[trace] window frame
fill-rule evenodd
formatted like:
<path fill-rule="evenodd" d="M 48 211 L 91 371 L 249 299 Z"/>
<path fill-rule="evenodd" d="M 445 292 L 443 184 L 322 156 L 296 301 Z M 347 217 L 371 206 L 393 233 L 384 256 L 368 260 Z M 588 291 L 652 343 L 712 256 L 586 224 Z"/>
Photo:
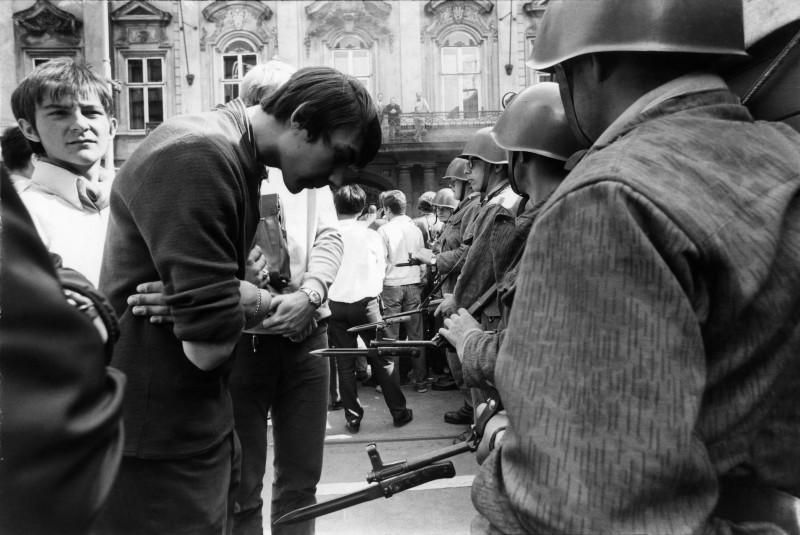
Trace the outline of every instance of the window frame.
<path fill-rule="evenodd" d="M 254 56 L 255 59 L 251 66 L 253 67 L 259 64 L 261 55 L 258 47 L 248 39 L 238 36 L 231 38 L 220 51 L 219 54 L 221 65 L 221 74 L 219 79 L 222 102 L 227 105 L 226 96 L 228 86 L 234 88 L 230 101 L 238 98 L 240 93 L 242 80 L 248 69 L 241 69 L 236 78 L 226 78 L 226 58 L 236 56 L 236 60 L 234 63 L 234 70 L 238 67 L 250 65 L 244 61 L 244 56 Z M 230 47 L 238 42 L 241 42 L 249 46 L 250 50 L 228 51 Z"/>
<path fill-rule="evenodd" d="M 336 54 L 342 52 L 346 52 L 347 56 L 348 70 L 343 72 L 352 76 L 362 82 L 370 94 L 375 96 L 373 85 L 374 85 L 375 73 L 373 62 L 373 52 L 372 48 L 359 34 L 349 33 L 337 37 L 330 49 L 331 66 L 336 68 Z M 366 62 L 369 74 L 365 75 L 353 74 L 353 68 L 354 60 L 353 55 L 353 51 L 365 51 L 367 55 Z M 338 46 L 344 39 L 356 39 L 362 46 L 358 48 L 339 48 Z M 366 83 L 363 82 L 366 78 Z"/>
<path fill-rule="evenodd" d="M 167 92 L 166 69 L 166 59 L 163 55 L 143 53 L 124 57 L 125 73 L 125 114 L 127 130 L 131 132 L 145 133 L 148 129 L 148 123 L 158 122 L 151 121 L 149 95 L 150 89 L 161 89 L 161 123 L 166 118 L 167 112 L 166 98 Z M 143 127 L 134 129 L 132 119 L 132 104 L 131 89 L 142 89 L 143 102 Z M 142 61 L 142 68 L 143 82 L 131 82 L 129 78 L 131 61 Z M 149 79 L 149 71 L 148 64 L 149 60 L 158 60 L 161 65 L 161 82 L 154 82 Z"/>
<path fill-rule="evenodd" d="M 462 30 L 456 30 L 448 34 L 448 38 L 457 33 L 461 33 L 469 37 L 476 44 L 462 45 L 439 45 L 439 61 L 440 97 L 439 108 L 444 111 L 448 111 L 452 109 L 447 103 L 449 93 L 447 87 L 449 81 L 456 79 L 459 91 L 463 95 L 465 86 L 464 81 L 471 76 L 473 88 L 477 93 L 477 110 L 469 110 L 469 113 L 479 113 L 481 109 L 481 98 L 484 91 L 481 86 L 482 76 L 482 57 L 483 50 L 481 44 Z M 457 52 L 456 58 L 457 72 L 445 72 L 445 52 L 454 48 Z M 474 70 L 463 70 L 464 64 L 463 51 L 467 49 L 473 49 L 476 66 Z M 464 97 L 458 99 L 458 107 L 461 114 L 468 113 L 464 108 Z M 446 37 L 442 42 L 448 42 Z"/>

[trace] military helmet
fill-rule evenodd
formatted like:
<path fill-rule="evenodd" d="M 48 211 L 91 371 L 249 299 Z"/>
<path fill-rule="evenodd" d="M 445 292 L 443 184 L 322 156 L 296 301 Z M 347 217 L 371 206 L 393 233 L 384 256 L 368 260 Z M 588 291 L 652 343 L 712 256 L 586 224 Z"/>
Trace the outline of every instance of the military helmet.
<path fill-rule="evenodd" d="M 508 151 L 534 153 L 554 159 L 565 161 L 573 154 L 583 148 L 575 138 L 568 123 L 560 95 L 558 84 L 553 82 L 542 82 L 526 88 L 511 100 L 492 129 L 491 134 L 497 145 Z"/>
<path fill-rule="evenodd" d="M 437 192 L 435 197 L 432 202 L 433 206 L 439 208 L 450 208 L 455 209 L 458 205 L 458 201 L 455 196 L 453 189 L 449 188 L 442 188 Z"/>
<path fill-rule="evenodd" d="M 492 127 L 486 127 L 477 131 L 473 136 L 466 144 L 461 154 L 461 158 L 475 157 L 492 164 L 507 164 L 507 156 L 505 151 L 496 144 L 491 135 Z"/>
<path fill-rule="evenodd" d="M 577 56 L 602 52 L 672 52 L 744 56 L 743 0 L 553 0 L 548 6 L 536 38 L 532 55 L 527 65 L 536 70 L 547 70 L 558 64 Z"/>
<path fill-rule="evenodd" d="M 467 160 L 460 157 L 456 157 L 450 163 L 443 178 L 446 179 L 452 179 L 462 181 L 467 181 L 466 173 L 467 165 Z"/>

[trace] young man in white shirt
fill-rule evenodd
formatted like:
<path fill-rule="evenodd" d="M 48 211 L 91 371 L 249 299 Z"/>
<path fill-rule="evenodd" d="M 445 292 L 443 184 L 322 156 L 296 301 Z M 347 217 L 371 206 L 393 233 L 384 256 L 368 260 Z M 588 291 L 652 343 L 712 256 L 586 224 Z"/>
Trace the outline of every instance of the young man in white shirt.
<path fill-rule="evenodd" d="M 378 297 L 382 290 L 386 267 L 386 259 L 381 236 L 375 231 L 359 223 L 356 216 L 362 211 L 366 198 L 363 189 L 356 185 L 347 185 L 338 189 L 334 195 L 334 202 L 339 220 L 339 226 L 344 244 L 344 252 L 340 269 L 329 291 L 331 315 L 330 319 L 329 340 L 331 347 L 344 348 L 357 348 L 357 334 L 347 332 L 353 326 L 381 321 Z M 395 426 L 399 427 L 411 421 L 413 416 L 411 409 L 406 409 L 406 400 L 400 388 L 398 376 L 393 361 L 385 357 L 368 357 L 372 373 L 381 389 Z M 364 412 L 357 394 L 355 358 L 350 356 L 336 356 L 340 395 L 344 408 L 347 429 L 353 433 L 358 433 Z M 374 332 L 364 331 L 361 335 L 367 345 L 374 337 Z"/>
<path fill-rule="evenodd" d="M 418 309 L 421 301 L 421 283 L 423 266 L 396 266 L 396 264 L 408 262 L 409 254 L 417 252 L 424 247 L 424 239 L 422 233 L 405 214 L 406 198 L 400 190 L 392 190 L 385 193 L 383 203 L 386 213 L 387 223 L 379 228 L 378 232 L 383 240 L 386 253 L 387 268 L 382 295 L 385 314 L 391 314 Z M 427 361 L 423 352 L 420 357 L 412 360 L 417 392 L 423 393 L 427 391 Z M 404 324 L 407 335 L 410 340 L 420 340 L 422 336 L 422 322 L 419 314 L 411 314 L 410 321 Z M 387 338 L 399 338 L 400 324 L 394 324 L 386 327 Z"/>
<path fill-rule="evenodd" d="M 116 132 L 116 119 L 112 118 L 113 100 L 106 82 L 85 63 L 69 58 L 55 58 L 36 68 L 12 93 L 12 109 L 20 128 L 39 158 L 30 183 L 21 196 L 46 247 L 61 256 L 64 267 L 75 269 L 97 287 L 109 215 L 108 200 L 111 178 L 101 165 L 101 161 Z"/>

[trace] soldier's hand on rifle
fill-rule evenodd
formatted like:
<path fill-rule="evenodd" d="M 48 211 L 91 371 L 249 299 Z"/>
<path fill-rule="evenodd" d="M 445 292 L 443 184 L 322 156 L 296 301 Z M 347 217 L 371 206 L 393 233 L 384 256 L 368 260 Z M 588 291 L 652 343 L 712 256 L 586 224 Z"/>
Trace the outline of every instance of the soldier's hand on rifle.
<path fill-rule="evenodd" d="M 458 354 L 459 360 L 463 362 L 462 346 L 468 334 L 472 331 L 484 332 L 482 327 L 465 308 L 460 308 L 457 313 L 445 318 L 443 327 L 438 330 L 439 334 L 446 338 L 456 350 Z"/>
<path fill-rule="evenodd" d="M 456 308 L 452 293 L 443 293 L 443 300 L 434 312 L 434 316 L 440 316 L 446 318 L 455 313 L 456 313 Z"/>
<path fill-rule="evenodd" d="M 163 291 L 163 283 L 159 280 L 140 284 L 136 288 L 137 293 L 128 297 L 127 301 L 128 305 L 132 307 L 132 313 L 137 316 L 149 317 L 150 322 L 156 324 L 163 324 L 174 323 L 170 308 L 166 303 L 166 297 Z"/>
<path fill-rule="evenodd" d="M 434 255 L 432 250 L 426 248 L 422 248 L 411 256 L 416 259 L 425 264 L 430 265 L 432 261 Z"/>
<path fill-rule="evenodd" d="M 268 280 L 267 260 L 261 249 L 258 245 L 255 245 L 250 252 L 248 256 L 245 268 L 245 280 L 258 287 L 263 287 L 263 284 Z"/>

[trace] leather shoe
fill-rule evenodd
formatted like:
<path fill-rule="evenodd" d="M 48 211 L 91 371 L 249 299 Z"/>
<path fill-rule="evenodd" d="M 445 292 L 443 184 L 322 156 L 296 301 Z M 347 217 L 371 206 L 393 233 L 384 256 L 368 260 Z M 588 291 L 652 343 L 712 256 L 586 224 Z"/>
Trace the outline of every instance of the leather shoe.
<path fill-rule="evenodd" d="M 413 412 L 411 409 L 407 409 L 405 415 L 399 418 L 394 419 L 394 427 L 401 427 L 405 425 L 413 420 Z"/>
<path fill-rule="evenodd" d="M 473 423 L 473 410 L 464 405 L 456 411 L 449 411 L 444 414 L 444 422 L 451 424 L 456 424 L 461 425 Z"/>
<path fill-rule="evenodd" d="M 431 388 L 437 391 L 444 391 L 455 390 L 458 388 L 454 379 L 450 378 L 440 378 L 432 383 Z"/>
<path fill-rule="evenodd" d="M 352 421 L 348 421 L 346 424 L 346 428 L 350 433 L 355 434 L 359 432 L 360 428 L 360 420 L 354 420 Z"/>

